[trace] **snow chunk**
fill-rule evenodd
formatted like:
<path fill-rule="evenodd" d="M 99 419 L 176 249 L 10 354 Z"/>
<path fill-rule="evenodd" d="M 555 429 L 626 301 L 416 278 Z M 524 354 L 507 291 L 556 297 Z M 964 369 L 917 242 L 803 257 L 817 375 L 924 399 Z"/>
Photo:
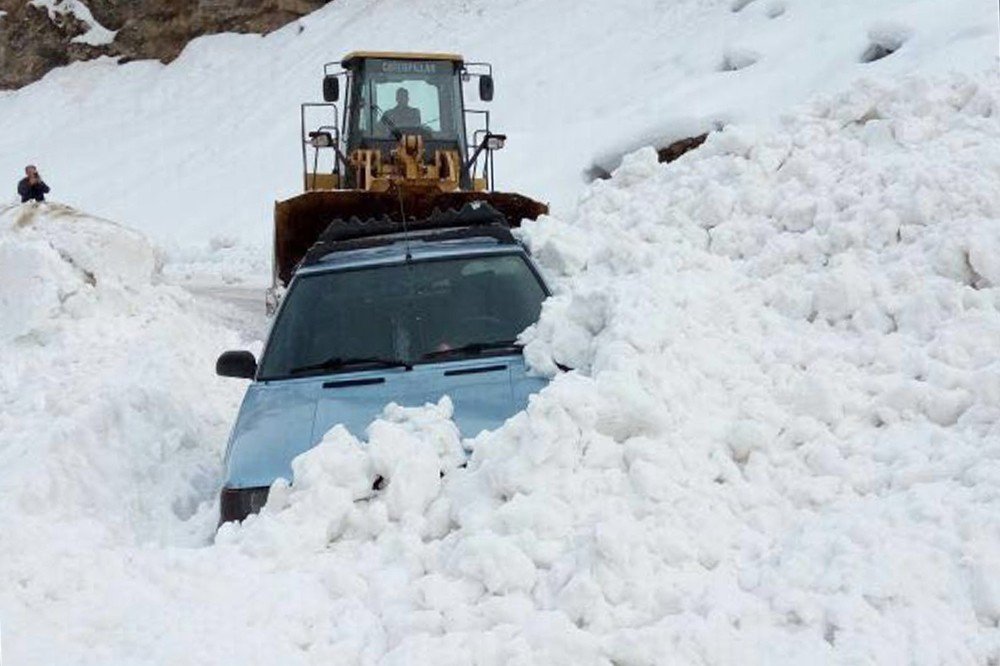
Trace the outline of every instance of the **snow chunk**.
<path fill-rule="evenodd" d="M 29 203 L 0 210 L 0 306 L 8 314 L 0 324 L 0 341 L 9 340 L 39 330 L 47 322 L 63 314 L 74 312 L 83 300 L 74 297 L 106 283 L 114 289 L 147 287 L 156 265 L 156 252 L 138 233 L 105 221 L 80 214 L 62 205 Z"/>

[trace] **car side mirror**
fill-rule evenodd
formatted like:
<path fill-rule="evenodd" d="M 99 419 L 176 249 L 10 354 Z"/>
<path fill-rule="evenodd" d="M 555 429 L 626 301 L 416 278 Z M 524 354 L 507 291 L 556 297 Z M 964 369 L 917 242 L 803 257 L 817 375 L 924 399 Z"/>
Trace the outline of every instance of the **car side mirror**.
<path fill-rule="evenodd" d="M 227 351 L 221 354 L 217 360 L 216 365 L 216 374 L 220 376 L 250 379 L 253 379 L 257 370 L 257 364 L 255 358 L 251 352 L 243 350 L 239 351 Z"/>
<path fill-rule="evenodd" d="M 339 79 L 334 75 L 326 75 L 323 80 L 323 97 L 326 102 L 336 102 L 339 98 Z"/>
<path fill-rule="evenodd" d="M 479 77 L 479 95 L 481 100 L 487 102 L 492 101 L 494 94 L 494 82 L 491 75 L 483 75 Z"/>

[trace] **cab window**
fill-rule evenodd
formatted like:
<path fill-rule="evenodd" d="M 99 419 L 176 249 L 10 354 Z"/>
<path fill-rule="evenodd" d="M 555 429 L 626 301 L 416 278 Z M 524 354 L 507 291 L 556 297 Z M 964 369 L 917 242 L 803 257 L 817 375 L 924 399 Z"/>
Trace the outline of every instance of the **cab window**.
<path fill-rule="evenodd" d="M 461 147 L 465 145 L 460 79 L 455 70 L 455 63 L 447 61 L 417 61 L 374 58 L 366 61 L 354 85 L 357 102 L 353 109 L 355 126 L 362 137 L 380 140 L 392 139 L 395 130 L 413 130 L 424 135 L 426 140 L 456 142 Z"/>

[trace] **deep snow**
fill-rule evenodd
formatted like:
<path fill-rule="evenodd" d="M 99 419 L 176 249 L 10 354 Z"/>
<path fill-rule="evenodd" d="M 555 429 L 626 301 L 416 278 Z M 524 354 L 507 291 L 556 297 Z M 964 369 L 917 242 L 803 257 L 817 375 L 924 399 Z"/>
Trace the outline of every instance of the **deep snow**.
<path fill-rule="evenodd" d="M 211 376 L 217 349 L 244 343 L 236 334 L 213 323 L 202 305 L 181 288 L 158 284 L 158 253 L 139 233 L 59 204 L 30 204 L 0 209 L 0 351 L 3 361 L 0 371 L 0 439 L 4 473 L 0 475 L 4 550 L 33 558 L 37 548 L 15 548 L 21 537 L 34 541 L 72 523 L 89 542 L 133 543 L 164 540 L 217 491 L 218 463 L 232 411 L 237 406 L 241 387 Z M 47 528 L 44 520 L 30 530 L 13 529 L 10 522 L 54 512 L 57 524 Z"/>
<path fill-rule="evenodd" d="M 262 515 L 221 530 L 213 546 L 210 507 L 196 505 L 212 491 L 211 471 L 240 387 L 209 376 L 214 352 L 239 343 L 177 288 L 159 283 L 155 254 L 138 236 L 57 207 L 16 207 L 4 213 L 0 244 L 6 301 L 24 309 L 0 342 L 4 360 L 0 572 L 5 654 L 12 663 L 728 664 L 841 663 L 988 664 L 1000 657 L 1000 432 L 1000 262 L 1000 79 L 995 75 L 855 86 L 849 93 L 820 99 L 772 129 L 732 126 L 677 163 L 660 166 L 649 148 L 629 156 L 612 180 L 593 184 L 574 214 L 528 224 L 523 235 L 559 289 L 527 336 L 527 356 L 540 371 L 555 372 L 554 360 L 572 365 L 503 428 L 462 443 L 450 418 L 450 404 L 387 411 L 360 440 L 338 427 L 296 463 L 296 486 L 277 485 Z M 473 452 L 468 468 L 456 468 L 463 446 Z M 375 474 L 389 482 L 373 494 Z"/>
<path fill-rule="evenodd" d="M 14 183 L 24 162 L 37 162 L 61 204 L 0 206 L 0 618 L 4 656 L 10 664 L 674 664 L 988 664 L 1000 662 L 1000 240 L 1000 84 L 996 70 L 997 6 L 985 2 L 764 0 L 578 3 L 341 0 L 268 38 L 227 35 L 196 40 L 175 64 L 94 62 L 65 68 L 16 93 L 0 93 L 0 168 Z M 298 183 L 297 102 L 318 97 L 319 63 L 360 47 L 453 50 L 495 61 L 498 85 L 495 120 L 512 138 L 497 164 L 502 185 L 556 202 L 554 215 L 524 226 L 523 235 L 556 288 L 538 325 L 525 334 L 529 362 L 555 381 L 502 429 L 461 442 L 446 401 L 419 409 L 390 406 L 366 434 L 331 430 L 323 444 L 296 461 L 296 486 L 277 485 L 263 514 L 213 535 L 220 457 L 244 384 L 211 373 L 218 351 L 242 347 L 260 351 L 259 323 L 211 298 L 227 285 L 266 276 L 271 200 L 294 192 Z M 667 167 L 648 148 L 629 154 L 611 180 L 585 185 L 582 175 L 594 161 L 612 169 L 629 150 L 710 129 L 727 124 L 696 152 Z M 873 64 L 858 62 L 873 45 L 900 49 Z M 198 296 L 171 283 L 196 277 Z M 376 474 L 389 483 L 373 494 Z"/>

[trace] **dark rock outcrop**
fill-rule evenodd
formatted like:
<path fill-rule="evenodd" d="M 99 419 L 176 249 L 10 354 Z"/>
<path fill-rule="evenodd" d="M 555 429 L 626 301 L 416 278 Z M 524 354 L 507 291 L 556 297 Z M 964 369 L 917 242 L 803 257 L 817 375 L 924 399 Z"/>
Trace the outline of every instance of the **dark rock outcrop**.
<path fill-rule="evenodd" d="M 706 140 L 709 134 L 705 133 L 700 135 L 679 140 L 657 150 L 658 157 L 658 161 L 668 163 L 677 159 L 686 153 L 700 147 Z"/>
<path fill-rule="evenodd" d="M 5 12 L 0 18 L 0 89 L 18 88 L 40 78 L 51 69 L 76 61 L 106 55 L 120 58 L 124 61 L 151 58 L 166 62 L 173 61 L 191 39 L 203 35 L 222 32 L 265 33 L 272 31 L 326 4 L 323 0 L 82 0 L 100 26 L 118 32 L 110 44 L 91 45 L 72 40 L 88 32 L 88 25 L 68 11 L 53 11 L 31 5 L 28 0 L 0 0 L 0 11 Z"/>

